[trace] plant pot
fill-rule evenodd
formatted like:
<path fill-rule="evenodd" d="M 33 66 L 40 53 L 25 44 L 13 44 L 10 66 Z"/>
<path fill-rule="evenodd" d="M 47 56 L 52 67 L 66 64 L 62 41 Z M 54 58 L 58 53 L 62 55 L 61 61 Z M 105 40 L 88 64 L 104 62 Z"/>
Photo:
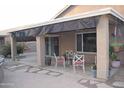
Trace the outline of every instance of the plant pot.
<path fill-rule="evenodd" d="M 109 68 L 109 72 L 108 75 L 109 73 L 108 78 L 111 77 L 111 68 Z"/>
<path fill-rule="evenodd" d="M 121 67 L 120 66 L 120 60 L 116 61 L 112 61 L 112 67 L 117 68 Z"/>
<path fill-rule="evenodd" d="M 50 57 L 46 57 L 45 60 L 45 65 L 50 66 L 51 66 L 51 58 Z"/>

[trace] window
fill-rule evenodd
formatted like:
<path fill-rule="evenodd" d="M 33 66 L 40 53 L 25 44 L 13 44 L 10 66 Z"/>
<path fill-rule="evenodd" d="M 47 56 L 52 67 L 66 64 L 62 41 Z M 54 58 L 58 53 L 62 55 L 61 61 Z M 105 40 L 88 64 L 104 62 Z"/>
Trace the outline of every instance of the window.
<path fill-rule="evenodd" d="M 77 34 L 77 51 L 80 52 L 96 52 L 96 33 L 80 33 L 82 34 Z"/>
<path fill-rule="evenodd" d="M 46 37 L 45 40 L 45 47 L 46 55 L 53 56 L 54 52 L 58 57 L 59 55 L 59 38 L 57 37 Z"/>

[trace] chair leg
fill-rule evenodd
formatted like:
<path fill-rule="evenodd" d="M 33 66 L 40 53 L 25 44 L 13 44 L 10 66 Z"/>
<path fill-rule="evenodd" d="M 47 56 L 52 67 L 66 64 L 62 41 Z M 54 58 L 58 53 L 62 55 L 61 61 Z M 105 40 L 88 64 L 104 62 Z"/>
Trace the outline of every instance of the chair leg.
<path fill-rule="evenodd" d="M 67 61 L 68 65 L 70 65 L 70 60 Z"/>
<path fill-rule="evenodd" d="M 63 62 L 63 66 L 65 70 L 65 62 Z"/>
<path fill-rule="evenodd" d="M 55 66 L 55 68 L 57 68 L 57 64 L 58 65 L 56 61 Z"/>

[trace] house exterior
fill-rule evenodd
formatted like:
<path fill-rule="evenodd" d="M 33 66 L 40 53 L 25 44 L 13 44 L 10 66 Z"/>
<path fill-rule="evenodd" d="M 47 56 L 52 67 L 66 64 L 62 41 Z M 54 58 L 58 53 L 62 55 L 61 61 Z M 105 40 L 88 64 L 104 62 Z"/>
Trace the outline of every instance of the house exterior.
<path fill-rule="evenodd" d="M 47 22 L 26 27 L 11 29 L 12 32 L 10 33 L 11 43 L 12 59 L 15 60 L 16 53 L 16 49 L 15 45 L 16 41 L 23 41 L 27 40 L 30 41 L 36 39 L 37 57 L 37 63 L 42 66 L 46 65 L 45 64 L 45 58 L 51 56 L 55 53 L 60 56 L 63 55 L 66 50 L 70 50 L 75 52 L 81 54 L 85 55 L 85 59 L 87 63 L 93 62 L 95 61 L 95 57 L 96 55 L 97 65 L 97 78 L 107 80 L 109 76 L 109 66 L 110 62 L 109 55 L 109 46 L 112 41 L 113 34 L 115 34 L 121 31 L 123 36 L 124 16 L 124 6 L 120 5 L 115 5 L 117 6 L 111 5 L 70 5 L 65 8 L 60 12 L 51 20 Z"/>

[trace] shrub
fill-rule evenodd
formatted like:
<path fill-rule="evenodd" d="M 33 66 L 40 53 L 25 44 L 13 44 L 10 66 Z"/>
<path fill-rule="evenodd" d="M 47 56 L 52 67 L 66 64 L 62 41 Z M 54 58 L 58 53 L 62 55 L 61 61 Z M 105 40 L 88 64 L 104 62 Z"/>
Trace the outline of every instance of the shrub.
<path fill-rule="evenodd" d="M 11 55 L 11 45 L 9 44 L 4 44 L 6 45 L 2 45 L 0 48 L 0 55 L 4 55 L 2 56 L 7 57 Z M 24 46 L 20 44 L 18 44 L 16 45 L 17 51 L 17 55 L 22 54 L 24 51 Z"/>
<path fill-rule="evenodd" d="M 11 48 L 10 44 L 5 44 L 7 45 L 2 45 L 0 48 L 0 54 L 4 56 L 5 57 L 9 56 L 10 54 L 11 56 Z"/>
<path fill-rule="evenodd" d="M 17 53 L 18 55 L 23 53 L 24 51 L 24 47 L 25 49 L 24 45 L 18 44 L 17 44 L 16 48 L 17 46 Z"/>
<path fill-rule="evenodd" d="M 110 57 L 112 61 L 114 61 L 118 60 L 117 55 L 114 51 L 114 50 L 113 46 L 110 46 L 109 49 L 109 57 Z"/>

